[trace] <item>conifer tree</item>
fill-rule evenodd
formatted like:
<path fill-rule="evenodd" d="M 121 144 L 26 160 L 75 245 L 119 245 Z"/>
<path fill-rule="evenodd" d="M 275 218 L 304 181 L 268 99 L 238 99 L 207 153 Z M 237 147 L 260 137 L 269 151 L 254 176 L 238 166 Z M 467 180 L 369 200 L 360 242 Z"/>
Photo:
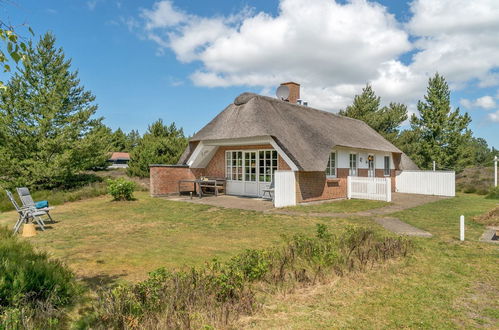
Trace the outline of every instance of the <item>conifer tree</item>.
<path fill-rule="evenodd" d="M 345 110 L 341 110 L 338 114 L 345 116 L 361 120 L 365 122 L 374 129 L 390 141 L 394 141 L 398 134 L 400 125 L 407 119 L 407 108 L 405 105 L 398 103 L 391 103 L 387 106 L 380 108 L 380 97 L 376 95 L 371 86 L 368 83 L 363 89 L 361 94 L 354 97 L 353 105 L 348 106 Z"/>
<path fill-rule="evenodd" d="M 175 164 L 185 149 L 188 141 L 183 132 L 182 128 L 177 128 L 175 124 L 165 125 L 161 118 L 148 127 L 148 131 L 144 135 L 136 147 L 132 151 L 130 155 L 131 159 L 129 163 L 128 174 L 134 176 L 145 177 L 149 177 L 149 164 Z"/>
<path fill-rule="evenodd" d="M 434 77 L 430 78 L 428 84 L 427 93 L 424 97 L 424 101 L 419 101 L 417 106 L 419 113 L 419 117 L 414 114 L 411 117 L 410 122 L 414 137 L 410 143 L 416 144 L 412 146 L 413 150 L 408 154 L 417 162 L 420 167 L 427 169 L 432 168 L 432 162 L 435 161 L 438 167 L 442 169 L 460 169 L 459 163 L 468 156 L 468 148 L 463 147 L 470 144 L 471 132 L 468 127 L 471 121 L 470 117 L 467 113 L 461 114 L 459 108 L 452 110 L 450 103 L 450 91 L 445 78 L 437 73 Z"/>
<path fill-rule="evenodd" d="M 0 180 L 5 186 L 26 185 L 46 188 L 67 185 L 79 171 L 103 164 L 106 159 L 106 128 L 101 122 L 102 118 L 94 118 L 97 107 L 94 103 L 95 97 L 80 84 L 77 71 L 70 71 L 71 61 L 65 58 L 62 48 L 56 48 L 55 38 L 50 32 L 41 37 L 36 45 L 30 42 L 22 65 L 12 77 L 0 95 L 0 129 L 1 133 L 0 150 Z"/>

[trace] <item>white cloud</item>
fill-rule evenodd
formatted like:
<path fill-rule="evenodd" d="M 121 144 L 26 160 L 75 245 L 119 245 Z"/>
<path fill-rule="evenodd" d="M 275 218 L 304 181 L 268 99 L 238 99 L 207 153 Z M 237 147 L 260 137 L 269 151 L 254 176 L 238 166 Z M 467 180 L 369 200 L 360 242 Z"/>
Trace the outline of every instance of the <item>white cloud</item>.
<path fill-rule="evenodd" d="M 468 109 L 473 108 L 480 108 L 488 110 L 492 109 L 496 107 L 496 103 L 493 97 L 488 95 L 480 97 L 473 101 L 468 99 L 460 99 L 460 103 L 463 107 Z"/>
<path fill-rule="evenodd" d="M 494 70 L 499 67 L 499 44 L 496 39 L 499 34 L 499 1 L 495 0 L 415 0 L 410 4 L 412 16 L 404 26 L 379 3 L 353 0 L 345 3 L 332 0 L 280 0 L 278 13 L 274 15 L 245 9 L 235 15 L 225 16 L 203 17 L 177 9 L 171 0 L 155 2 L 152 8 L 141 10 L 142 25 L 149 39 L 157 43 L 159 48 L 172 50 L 180 62 L 198 62 L 201 66 L 189 76 L 195 85 L 210 87 L 241 86 L 259 87 L 266 93 L 281 82 L 291 80 L 302 83 L 302 96 L 313 106 L 335 111 L 347 105 L 366 83 L 371 83 L 384 102 L 395 101 L 412 104 L 424 94 L 428 77 L 438 71 L 446 77 L 452 88 L 462 88 L 475 81 L 479 87 L 499 85 L 499 76 Z M 493 108 L 490 98 L 467 102 L 477 102 L 476 106 L 488 109 Z M 409 64 L 404 64 L 399 57 L 414 50 Z M 410 35 L 414 40 L 411 44 Z"/>
<path fill-rule="evenodd" d="M 475 102 L 477 106 L 486 109 L 491 109 L 496 107 L 496 103 L 492 96 L 485 96 L 478 98 Z"/>
<path fill-rule="evenodd" d="M 496 39 L 499 34 L 499 0 L 477 0 L 473 1 L 465 0 L 416 0 L 410 5 L 413 15 L 407 25 L 408 31 L 414 36 L 419 38 L 414 44 L 420 51 L 414 55 L 411 69 L 416 72 L 433 72 L 438 71 L 458 87 L 464 87 L 465 83 L 472 79 L 478 79 L 480 87 L 497 85 L 499 77 L 490 71 L 499 66 L 499 44 Z"/>
<path fill-rule="evenodd" d="M 499 122 L 499 111 L 495 111 L 497 112 L 490 113 L 489 112 L 488 117 L 491 121 L 495 122 Z"/>
<path fill-rule="evenodd" d="M 141 16 L 147 21 L 146 28 L 148 30 L 173 26 L 185 21 L 188 17 L 185 13 L 173 7 L 173 3 L 169 0 L 154 2 L 152 10 L 144 9 L 142 11 Z"/>

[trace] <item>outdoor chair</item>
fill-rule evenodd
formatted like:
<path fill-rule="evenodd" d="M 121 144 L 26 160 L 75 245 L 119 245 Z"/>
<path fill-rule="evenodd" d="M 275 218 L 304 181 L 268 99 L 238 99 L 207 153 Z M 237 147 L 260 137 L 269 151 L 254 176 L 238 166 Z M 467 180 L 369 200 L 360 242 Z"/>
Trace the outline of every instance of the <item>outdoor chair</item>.
<path fill-rule="evenodd" d="M 263 190 L 262 198 L 264 198 L 266 193 L 268 193 L 270 198 L 273 199 L 274 190 L 275 190 L 274 180 L 272 180 L 270 184 L 269 188 Z"/>
<path fill-rule="evenodd" d="M 49 207 L 47 201 L 45 201 L 35 202 L 30 194 L 29 189 L 25 187 L 21 187 L 16 189 L 22 203 L 24 207 L 32 209 L 35 211 L 40 212 L 45 212 L 48 217 L 53 224 L 54 221 L 49 212 L 54 207 Z"/>
<path fill-rule="evenodd" d="M 44 232 L 45 228 L 45 223 L 41 217 L 48 213 L 41 211 L 37 211 L 31 208 L 24 207 L 22 208 L 19 206 L 11 192 L 7 190 L 5 190 L 8 197 L 11 202 L 15 208 L 19 215 L 19 217 L 13 229 L 14 230 L 14 234 L 18 232 L 20 228 L 23 223 L 27 223 L 30 219 L 34 220 L 40 227 Z"/>

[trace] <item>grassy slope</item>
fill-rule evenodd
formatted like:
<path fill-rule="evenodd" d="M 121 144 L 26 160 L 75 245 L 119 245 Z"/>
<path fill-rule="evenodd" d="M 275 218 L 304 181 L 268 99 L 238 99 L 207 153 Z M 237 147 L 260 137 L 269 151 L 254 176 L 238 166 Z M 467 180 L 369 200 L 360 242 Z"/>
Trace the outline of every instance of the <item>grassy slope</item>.
<path fill-rule="evenodd" d="M 494 326 L 499 325 L 499 305 L 497 297 L 499 293 L 499 246 L 475 241 L 483 231 L 483 226 L 467 221 L 467 241 L 463 243 L 457 241 L 459 231 L 458 224 L 459 214 L 464 214 L 468 219 L 493 207 L 497 202 L 474 195 L 461 195 L 456 198 L 440 201 L 397 213 L 398 218 L 436 234 L 433 239 L 414 239 L 418 250 L 409 258 L 401 262 L 387 265 L 370 273 L 340 279 L 335 283 L 284 297 L 277 297 L 266 302 L 264 311 L 257 316 L 244 320 L 244 325 L 259 328 L 270 328 L 274 327 L 295 328 L 339 327 L 372 328 L 414 327 L 435 328 L 475 327 L 483 325 Z"/>

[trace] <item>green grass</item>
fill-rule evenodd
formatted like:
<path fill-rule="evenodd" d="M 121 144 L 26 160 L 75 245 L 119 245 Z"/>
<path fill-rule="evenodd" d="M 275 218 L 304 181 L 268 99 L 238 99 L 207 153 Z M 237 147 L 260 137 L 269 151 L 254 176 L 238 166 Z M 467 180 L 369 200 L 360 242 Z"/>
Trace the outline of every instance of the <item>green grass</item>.
<path fill-rule="evenodd" d="M 330 202 L 318 203 L 306 204 L 290 207 L 284 209 L 295 212 L 314 213 L 351 213 L 370 210 L 379 208 L 387 206 L 391 204 L 387 202 L 381 201 L 365 200 L 349 199 L 351 200 L 341 200 Z"/>
<path fill-rule="evenodd" d="M 203 205 L 148 197 L 146 192 L 135 192 L 136 201 L 124 202 L 113 202 L 110 195 L 61 205 L 51 212 L 56 220 L 60 221 L 47 230 L 30 239 L 36 246 L 48 250 L 56 257 L 61 258 L 70 265 L 80 277 L 96 281 L 123 278 L 134 280 L 145 278 L 148 272 L 162 266 L 170 268 L 199 265 L 215 257 L 226 259 L 248 248 L 266 247 L 280 241 L 282 234 L 313 233 L 317 222 L 330 224 L 332 228 L 341 228 L 355 220 L 333 219 L 301 218 L 285 215 L 271 215 L 258 212 L 219 208 Z M 12 212 L 0 214 L 0 224 L 13 225 L 17 216 Z M 369 224 L 368 219 L 357 219 L 358 223 Z"/>
<path fill-rule="evenodd" d="M 415 249 L 410 257 L 379 266 L 366 273 L 351 274 L 331 282 L 285 294 L 259 295 L 263 308 L 254 315 L 241 320 L 237 327 L 272 328 L 336 328 L 340 327 L 361 328 L 471 328 L 481 326 L 493 326 L 498 324 L 499 268 L 499 246 L 476 241 L 485 229 L 483 225 L 472 222 L 472 217 L 492 209 L 498 202 L 471 194 L 461 194 L 455 198 L 443 200 L 395 213 L 400 219 L 434 234 L 432 239 L 414 238 Z M 92 284 L 107 284 L 121 279 L 142 280 L 147 272 L 162 266 L 172 269 L 201 264 L 215 257 L 225 260 L 247 248 L 263 248 L 278 242 L 281 234 L 313 233 L 317 222 L 327 224 L 332 232 L 342 230 L 349 224 L 360 224 L 380 231 L 385 230 L 366 217 L 334 218 L 260 213 L 151 198 L 145 192 L 137 192 L 135 202 L 112 202 L 108 195 L 58 206 L 52 213 L 59 222 L 30 240 L 38 247 L 65 261 L 81 279 Z M 367 205 L 383 205 L 373 202 L 351 200 L 302 207 L 326 207 L 338 204 L 343 206 L 327 212 L 355 212 Z M 460 214 L 466 217 L 466 242 L 458 242 Z M 14 225 L 16 214 L 11 212 L 0 214 L 0 224 Z"/>
<path fill-rule="evenodd" d="M 257 328 L 339 328 L 471 328 L 483 326 L 497 326 L 499 322 L 499 275 L 499 251 L 497 245 L 477 242 L 478 237 L 483 233 L 484 226 L 471 222 L 471 216 L 487 211 L 496 204 L 478 195 L 460 195 L 456 198 L 444 200 L 396 213 L 397 217 L 415 226 L 432 232 L 435 236 L 431 239 L 415 238 L 416 249 L 414 254 L 401 262 L 389 264 L 370 273 L 340 279 L 335 283 L 322 286 L 309 291 L 299 291 L 292 295 L 278 296 L 266 301 L 267 308 L 255 316 L 244 321 L 241 325 Z M 460 213 L 467 217 L 466 242 L 458 242 Z"/>

